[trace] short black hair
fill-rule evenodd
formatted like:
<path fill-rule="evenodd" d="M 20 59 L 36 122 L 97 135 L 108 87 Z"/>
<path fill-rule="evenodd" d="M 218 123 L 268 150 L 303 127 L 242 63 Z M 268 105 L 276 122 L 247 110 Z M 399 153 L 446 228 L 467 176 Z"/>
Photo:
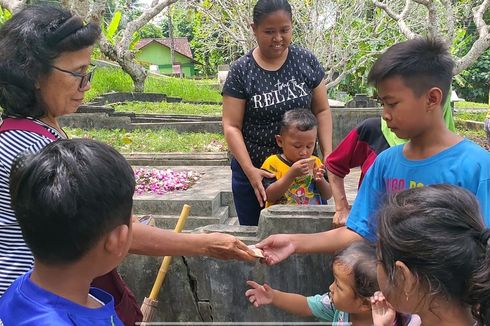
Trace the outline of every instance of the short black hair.
<path fill-rule="evenodd" d="M 87 139 L 74 139 L 54 141 L 36 154 L 21 157 L 14 161 L 11 174 L 10 187 L 12 206 L 26 242 L 36 259 L 47 264 L 62 264 L 74 262 L 82 257 L 106 234 L 118 226 L 131 223 L 132 199 L 135 187 L 134 171 L 121 154 L 107 144 Z"/>
<path fill-rule="evenodd" d="M 253 20 L 254 24 L 258 25 L 265 17 L 272 13 L 280 10 L 284 10 L 292 21 L 292 10 L 290 5 L 287 0 L 258 0 L 253 9 Z"/>
<path fill-rule="evenodd" d="M 99 26 L 93 23 L 84 24 L 81 18 L 71 14 L 68 10 L 47 5 L 34 5 L 26 7 L 11 17 L 0 29 L 0 106 L 4 109 L 3 116 L 32 117 L 40 117 L 44 115 L 45 111 L 36 88 L 36 84 L 40 78 L 51 71 L 54 60 L 64 52 L 77 51 L 94 45 L 100 36 L 101 31 Z"/>
<path fill-rule="evenodd" d="M 308 131 L 316 128 L 318 124 L 315 115 L 308 109 L 299 108 L 297 109 L 293 109 L 285 112 L 281 121 L 280 128 L 280 134 L 283 134 L 292 128 L 296 128 L 301 131 Z"/>
<path fill-rule="evenodd" d="M 406 86 L 410 88 L 416 96 L 419 96 L 433 87 L 437 87 L 441 89 L 443 95 L 441 106 L 444 104 L 449 93 L 453 73 L 454 63 L 446 45 L 440 40 L 433 38 L 422 38 L 420 37 L 396 44 L 387 49 L 376 61 L 370 71 L 368 77 L 368 82 L 376 87 L 382 81 L 395 76 L 400 76 L 403 80 Z"/>
<path fill-rule="evenodd" d="M 333 257 L 332 264 L 338 263 L 352 270 L 354 281 L 354 286 L 353 290 L 357 297 L 364 299 L 369 299 L 379 289 L 376 272 L 376 264 L 377 260 L 376 253 L 376 247 L 372 244 L 365 240 L 360 240 L 352 243 L 347 247 L 336 253 Z"/>
<path fill-rule="evenodd" d="M 437 296 L 472 306 L 475 319 L 479 320 L 481 325 L 490 325 L 490 231 L 485 229 L 479 208 L 479 204 L 474 195 L 465 189 L 451 185 L 434 185 L 418 188 L 413 188 L 394 194 L 381 209 L 378 213 L 378 256 L 391 284 L 395 285 L 395 261 L 402 261 L 428 290 L 431 297 Z"/>

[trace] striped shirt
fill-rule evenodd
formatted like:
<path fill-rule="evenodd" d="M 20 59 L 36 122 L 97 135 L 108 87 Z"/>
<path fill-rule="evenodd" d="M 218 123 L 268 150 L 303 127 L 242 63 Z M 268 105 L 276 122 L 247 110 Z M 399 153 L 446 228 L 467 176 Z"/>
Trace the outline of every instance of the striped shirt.
<path fill-rule="evenodd" d="M 19 154 L 28 153 L 36 153 L 52 141 L 51 139 L 33 132 L 18 130 L 10 130 L 0 134 L 0 297 L 6 290 L 17 278 L 31 269 L 33 265 L 33 257 L 30 250 L 25 243 L 20 229 L 11 206 L 11 200 L 9 190 L 9 180 L 12 163 Z M 44 127 L 58 139 L 65 138 L 57 131 L 35 118 L 34 121 Z"/>

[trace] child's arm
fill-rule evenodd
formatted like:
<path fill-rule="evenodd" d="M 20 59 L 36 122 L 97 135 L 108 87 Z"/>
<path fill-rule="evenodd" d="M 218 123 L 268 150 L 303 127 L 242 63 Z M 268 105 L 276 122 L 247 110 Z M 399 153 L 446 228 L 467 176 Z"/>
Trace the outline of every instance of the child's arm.
<path fill-rule="evenodd" d="M 255 261 L 254 253 L 250 248 L 237 238 L 229 234 L 221 233 L 192 234 L 188 233 L 178 233 L 173 231 L 161 229 L 157 227 L 153 227 L 136 222 L 132 224 L 133 230 L 133 235 L 129 253 L 153 256 L 207 256 L 226 260 L 231 259 Z"/>
<path fill-rule="evenodd" d="M 381 120 L 378 116 L 377 118 L 370 118 L 363 121 L 357 126 L 351 130 L 347 136 L 341 141 L 330 155 L 326 156 L 324 162 L 327 169 L 329 182 L 332 190 L 336 211 L 333 218 L 333 222 L 337 227 L 345 224 L 350 211 L 349 204 L 346 197 L 344 181 L 345 176 L 350 173 L 351 168 L 362 166 L 368 159 L 373 150 L 365 139 L 371 134 L 370 138 L 383 139 L 384 137 L 380 129 L 381 125 Z"/>
<path fill-rule="evenodd" d="M 344 179 L 327 170 L 329 182 L 330 183 L 335 205 L 335 209 L 336 211 L 333 218 L 333 223 L 337 226 L 344 226 L 350 211 L 349 204 L 347 198 L 345 188 Z"/>
<path fill-rule="evenodd" d="M 319 165 L 321 166 L 315 167 L 314 171 L 315 181 L 319 191 L 322 198 L 323 199 L 330 199 L 332 196 L 332 190 L 329 183 L 325 180 L 324 176 L 325 172 L 325 169 L 323 165 Z"/>
<path fill-rule="evenodd" d="M 310 159 L 303 159 L 294 163 L 289 169 L 285 175 L 273 183 L 269 185 L 266 189 L 267 200 L 271 203 L 278 201 L 287 191 L 293 182 L 295 178 L 299 176 L 309 174 L 309 165 Z"/>
<path fill-rule="evenodd" d="M 312 313 L 308 305 L 306 297 L 298 294 L 284 292 L 273 289 L 268 284 L 261 285 L 253 281 L 247 281 L 247 284 L 253 288 L 248 290 L 245 293 L 251 303 L 256 307 L 263 305 L 271 304 L 282 310 L 286 311 L 292 314 L 302 316 L 312 316 Z"/>

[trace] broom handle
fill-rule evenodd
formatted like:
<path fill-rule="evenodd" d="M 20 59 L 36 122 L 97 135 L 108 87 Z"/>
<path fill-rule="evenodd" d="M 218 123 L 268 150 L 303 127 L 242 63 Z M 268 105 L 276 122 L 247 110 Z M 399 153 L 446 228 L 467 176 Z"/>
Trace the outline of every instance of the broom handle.
<path fill-rule="evenodd" d="M 149 298 L 155 301 L 157 297 L 164 280 L 169 267 L 172 260 L 172 256 L 165 256 L 158 272 L 157 276 L 150 294 Z M 183 230 L 186 220 L 189 215 L 190 210 L 191 206 L 184 204 L 176 226 L 174 230 L 175 232 L 179 233 Z"/>

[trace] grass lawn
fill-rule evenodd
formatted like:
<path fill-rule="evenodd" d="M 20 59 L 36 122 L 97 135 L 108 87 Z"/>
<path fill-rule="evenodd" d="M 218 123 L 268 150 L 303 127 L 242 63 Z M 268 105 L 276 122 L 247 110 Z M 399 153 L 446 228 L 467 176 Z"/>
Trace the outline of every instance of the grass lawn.
<path fill-rule="evenodd" d="M 487 109 L 489 108 L 489 104 L 487 103 L 482 103 L 472 102 L 463 101 L 459 102 L 455 102 L 453 106 L 457 109 L 466 109 L 470 108 L 473 109 L 477 108 L 478 109 Z"/>
<path fill-rule="evenodd" d="M 160 77 L 149 75 L 145 82 L 145 92 L 149 92 L 162 93 L 174 97 L 180 97 L 186 101 L 195 101 L 214 102 L 218 103 L 222 101 L 220 93 L 213 85 L 211 81 L 198 81 L 181 78 L 167 77 Z M 85 94 L 86 102 L 104 93 L 111 92 L 131 92 L 133 89 L 133 83 L 130 77 L 120 69 L 105 67 L 101 67 L 96 69 L 91 85 L 91 89 Z"/>
<path fill-rule="evenodd" d="M 165 77 L 156 77 L 150 76 L 145 83 L 145 92 L 163 93 L 169 96 L 181 97 L 184 101 L 192 101 L 213 102 L 218 103 L 222 102 L 222 97 L 219 90 L 201 81 L 197 81 L 183 78 Z"/>
<path fill-rule="evenodd" d="M 122 153 L 143 152 L 207 152 L 226 151 L 227 147 L 223 135 L 211 133 L 179 133 L 173 130 L 137 130 L 129 132 L 119 129 L 111 130 L 105 129 L 95 130 L 97 129 L 86 130 L 75 128 L 66 128 L 64 129 L 70 138 L 81 137 L 95 139 L 109 144 Z"/>
<path fill-rule="evenodd" d="M 125 112 L 132 112 L 140 114 L 159 114 L 192 115 L 215 116 L 221 116 L 222 110 L 221 105 L 194 104 L 186 103 L 177 103 L 159 102 L 155 103 L 149 102 L 127 102 L 119 105 L 113 105 L 113 107 L 116 111 Z"/>
<path fill-rule="evenodd" d="M 483 122 L 485 119 L 487 113 L 486 111 L 476 112 L 457 111 L 454 117 L 456 118 L 454 119 L 467 120 L 478 121 Z"/>

